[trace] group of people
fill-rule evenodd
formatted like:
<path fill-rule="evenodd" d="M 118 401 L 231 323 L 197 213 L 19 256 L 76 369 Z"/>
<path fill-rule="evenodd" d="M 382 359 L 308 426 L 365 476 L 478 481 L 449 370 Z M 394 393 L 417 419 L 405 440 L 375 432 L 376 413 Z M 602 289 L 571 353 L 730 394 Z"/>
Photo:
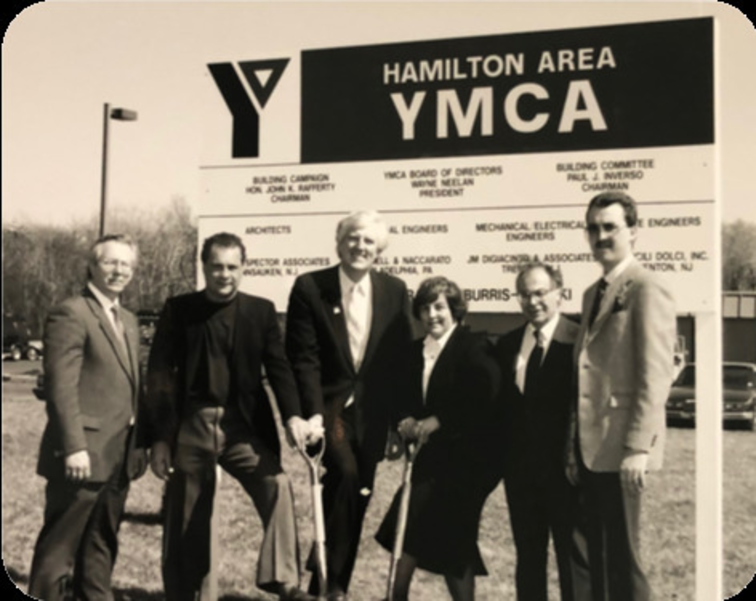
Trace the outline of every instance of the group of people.
<path fill-rule="evenodd" d="M 466 302 L 459 286 L 441 275 L 424 280 L 411 298 L 403 281 L 373 268 L 388 243 L 388 227 L 378 212 L 356 212 L 339 221 L 335 235 L 339 265 L 298 276 L 291 291 L 282 335 L 273 302 L 239 291 L 245 260 L 245 244 L 234 234 L 219 233 L 205 239 L 201 252 L 205 289 L 167 300 L 150 350 L 145 387 L 140 383 L 137 324 L 133 315 L 120 306 L 119 295 L 131 280 L 138 256 L 128 236 L 104 236 L 93 245 L 85 291 L 51 310 L 44 337 L 48 421 L 40 448 L 39 473 L 47 479 L 44 524 L 35 547 L 28 593 L 40 599 L 110 600 L 118 530 L 130 482 L 145 471 L 148 460 L 155 475 L 165 482 L 163 577 L 167 601 L 212 600 L 217 597 L 212 552 L 212 516 L 218 465 L 238 480 L 259 513 L 264 529 L 257 567 L 256 586 L 283 599 L 346 600 L 377 468 L 395 434 L 417 448 L 405 539 L 391 596 L 398 601 L 407 599 L 416 568 L 442 574 L 454 601 L 474 600 L 475 576 L 487 573 L 477 543 L 481 511 L 490 493 L 503 478 L 517 558 L 515 577 L 518 601 L 546 601 L 548 542 L 553 538 L 562 601 L 643 601 L 652 598 L 638 550 L 640 508 L 647 472 L 660 467 L 664 440 L 664 405 L 672 378 L 676 317 L 668 289 L 633 258 L 638 221 L 635 201 L 621 192 L 594 196 L 586 211 L 586 237 L 604 276 L 585 291 L 580 324 L 560 314 L 563 278 L 555 267 L 537 262 L 522 265 L 515 284 L 526 324 L 490 343 L 488 336 L 465 327 Z M 301 566 L 291 484 L 282 468 L 276 422 L 263 377 L 272 390 L 290 444 L 301 449 L 324 442 L 323 482 L 328 590 L 321 592 L 314 576 L 307 592 L 300 588 Z M 375 536 L 380 545 L 392 549 L 400 505 L 399 490 Z"/>

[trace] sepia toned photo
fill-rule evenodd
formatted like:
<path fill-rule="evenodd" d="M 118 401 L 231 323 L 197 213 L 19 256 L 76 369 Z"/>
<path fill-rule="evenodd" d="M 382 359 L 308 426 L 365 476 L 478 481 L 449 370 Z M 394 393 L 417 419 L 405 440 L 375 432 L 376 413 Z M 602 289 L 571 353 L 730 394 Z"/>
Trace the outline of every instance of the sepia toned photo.
<path fill-rule="evenodd" d="M 3 563 L 18 598 L 133 601 L 302 600 L 602 601 L 733 598 L 753 588 L 756 391 L 756 226 L 751 158 L 756 148 L 756 31 L 746 16 L 723 2 L 69 2 L 52 0 L 29 6 L 7 22 L 3 45 Z"/>

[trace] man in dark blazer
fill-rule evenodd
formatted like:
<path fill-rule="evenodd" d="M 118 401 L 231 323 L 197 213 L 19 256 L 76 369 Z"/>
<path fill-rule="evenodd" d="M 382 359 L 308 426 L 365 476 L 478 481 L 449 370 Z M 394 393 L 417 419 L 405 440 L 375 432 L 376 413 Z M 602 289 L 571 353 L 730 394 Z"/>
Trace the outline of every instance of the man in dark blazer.
<path fill-rule="evenodd" d="M 586 231 L 593 255 L 603 270 L 603 277 L 584 293 L 582 318 L 575 349 L 578 396 L 573 408 L 574 424 L 567 469 L 569 478 L 579 485 L 586 504 L 588 554 L 593 601 L 647 601 L 653 596 L 639 554 L 640 509 L 648 471 L 661 469 L 665 430 L 665 405 L 673 378 L 676 315 L 672 294 L 659 278 L 642 267 L 634 257 L 633 250 L 638 224 L 636 203 L 629 195 L 619 192 L 597 194 L 590 202 L 586 214 Z"/>
<path fill-rule="evenodd" d="M 564 457 L 573 384 L 573 349 L 579 325 L 560 314 L 562 283 L 561 273 L 549 265 L 535 262 L 524 265 L 518 273 L 516 284 L 520 304 L 527 323 L 500 338 L 496 347 L 496 355 L 502 374 L 501 396 L 503 409 L 504 480 L 512 530 L 517 553 L 516 576 L 517 600 L 522 601 L 547 601 L 547 566 L 549 533 L 553 540 L 557 563 L 562 601 L 573 601 L 570 559 L 572 534 L 576 505 L 575 492 L 564 473 Z"/>
<path fill-rule="evenodd" d="M 46 323 L 44 339 L 44 362 L 47 422 L 40 445 L 38 473 L 47 479 L 43 527 L 36 542 L 30 576 L 29 595 L 45 601 L 62 600 L 69 592 L 69 584 L 76 599 L 112 600 L 111 577 L 118 549 L 117 535 L 131 478 L 141 475 L 146 464 L 145 452 L 136 445 L 140 395 L 138 327 L 134 315 L 121 307 L 118 297 L 131 280 L 136 262 L 136 246 L 126 235 L 110 235 L 101 238 L 93 245 L 88 266 L 89 282 L 81 294 L 71 298 L 51 310 Z"/>
<path fill-rule="evenodd" d="M 406 368 L 404 359 L 411 340 L 409 301 L 405 284 L 398 278 L 371 269 L 388 242 L 388 229 L 382 217 L 374 212 L 356 212 L 338 223 L 336 238 L 340 265 L 298 276 L 291 291 L 287 316 L 286 349 L 294 371 L 304 411 L 314 427 L 324 424 L 326 435 L 325 474 L 323 487 L 327 547 L 329 595 L 332 599 L 345 599 L 355 561 L 364 517 L 371 495 L 377 462 L 384 457 L 388 428 L 398 420 L 397 408 L 406 394 L 403 374 Z M 310 592 L 318 590 L 313 577 Z"/>
<path fill-rule="evenodd" d="M 166 482 L 163 575 L 167 601 L 213 600 L 217 598 L 215 554 L 211 552 L 211 522 L 216 484 L 216 465 L 220 465 L 236 479 L 251 498 L 264 524 L 264 534 L 257 567 L 257 586 L 284 599 L 307 599 L 312 598 L 298 588 L 300 573 L 298 545 L 291 485 L 280 464 L 280 445 L 271 405 L 263 383 L 263 366 L 291 442 L 300 446 L 313 434 L 301 413 L 296 387 L 285 354 L 274 305 L 268 300 L 238 292 L 246 253 L 242 241 L 234 234 L 220 233 L 205 239 L 201 253 L 205 287 L 202 291 L 170 298 L 164 307 L 152 345 L 148 368 L 148 404 L 153 440 L 151 463 L 154 473 Z"/>

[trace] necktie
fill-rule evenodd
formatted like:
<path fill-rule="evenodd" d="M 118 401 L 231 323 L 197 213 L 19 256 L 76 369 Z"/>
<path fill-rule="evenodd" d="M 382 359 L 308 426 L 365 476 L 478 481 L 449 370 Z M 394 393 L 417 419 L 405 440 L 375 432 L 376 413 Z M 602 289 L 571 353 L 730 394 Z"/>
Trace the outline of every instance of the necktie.
<path fill-rule="evenodd" d="M 123 324 L 120 318 L 120 313 L 117 306 L 113 305 L 110 310 L 113 316 L 113 322 L 116 335 L 119 341 L 124 348 L 127 349 L 127 344 L 125 336 L 125 332 Z"/>
<path fill-rule="evenodd" d="M 534 335 L 536 338 L 536 344 L 531 353 L 526 367 L 524 391 L 525 395 L 532 395 L 537 387 L 537 382 L 539 377 L 541 365 L 544 353 L 544 344 L 543 335 L 540 330 L 535 330 Z"/>
<path fill-rule="evenodd" d="M 365 326 L 364 322 L 366 297 L 363 290 L 358 284 L 354 284 L 351 289 L 348 296 L 346 309 L 347 325 L 350 348 L 355 368 L 358 370 L 361 362 L 361 350 Z"/>
<path fill-rule="evenodd" d="M 608 285 L 607 281 L 603 278 L 602 278 L 599 283 L 589 317 L 589 321 L 588 324 L 590 328 L 592 326 L 598 314 L 603 297 Z"/>

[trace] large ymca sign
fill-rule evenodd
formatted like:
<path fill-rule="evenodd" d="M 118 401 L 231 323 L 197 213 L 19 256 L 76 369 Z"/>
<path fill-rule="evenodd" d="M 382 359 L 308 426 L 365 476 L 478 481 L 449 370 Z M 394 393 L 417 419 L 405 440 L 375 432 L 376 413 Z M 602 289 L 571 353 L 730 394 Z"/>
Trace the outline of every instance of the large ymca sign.
<path fill-rule="evenodd" d="M 269 57 L 233 57 L 207 63 L 206 113 L 200 236 L 222 229 L 240 234 L 249 248 L 244 287 L 272 299 L 282 311 L 296 274 L 335 263 L 334 230 L 339 217 L 358 208 L 375 208 L 385 213 L 393 235 L 379 267 L 406 280 L 412 290 L 428 275 L 445 274 L 462 285 L 474 311 L 515 311 L 514 276 L 520 261 L 536 258 L 558 265 L 564 274 L 567 310 L 578 310 L 581 291 L 598 275 L 582 231 L 585 204 L 592 195 L 602 190 L 625 190 L 639 201 L 642 220 L 636 253 L 647 268 L 665 273 L 675 290 L 680 312 L 712 308 L 705 283 L 715 267 L 701 233 L 713 227 L 714 187 L 714 83 L 712 18 L 307 50 Z"/>

